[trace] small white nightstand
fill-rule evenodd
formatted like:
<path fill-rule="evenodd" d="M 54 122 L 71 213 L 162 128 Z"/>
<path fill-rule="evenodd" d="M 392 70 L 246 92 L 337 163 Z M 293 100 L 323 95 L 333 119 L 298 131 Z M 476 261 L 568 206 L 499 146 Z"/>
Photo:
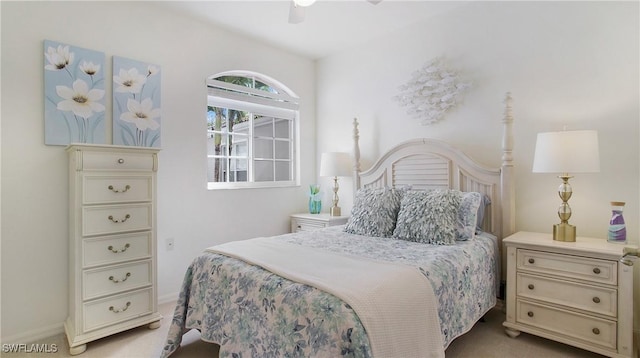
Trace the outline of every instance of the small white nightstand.
<path fill-rule="evenodd" d="M 321 229 L 326 227 L 346 224 L 349 216 L 332 216 L 328 213 L 313 214 L 305 213 L 300 213 L 291 215 L 291 232 L 309 231 Z"/>
<path fill-rule="evenodd" d="M 604 239 L 578 237 L 575 242 L 554 241 L 550 234 L 519 232 L 504 239 L 507 256 L 507 313 L 504 325 L 509 336 L 515 338 L 521 331 L 557 341 L 611 357 L 633 357 L 633 267 L 620 263 L 624 245 L 609 243 Z"/>

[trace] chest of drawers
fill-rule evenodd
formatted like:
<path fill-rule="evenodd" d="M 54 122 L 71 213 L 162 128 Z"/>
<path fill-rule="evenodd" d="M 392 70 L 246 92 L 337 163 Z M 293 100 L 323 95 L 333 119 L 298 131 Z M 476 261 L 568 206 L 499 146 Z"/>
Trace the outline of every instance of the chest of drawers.
<path fill-rule="evenodd" d="M 69 160 L 69 316 L 64 325 L 72 356 L 84 352 L 88 342 L 138 326 L 149 324 L 149 328 L 158 328 L 161 317 L 157 310 L 156 267 L 156 195 L 157 149 L 99 145 L 70 145 L 67 149 Z"/>
<path fill-rule="evenodd" d="M 515 338 L 521 331 L 558 341 L 611 357 L 633 357 L 633 267 L 624 265 L 618 261 L 622 256 L 623 245 L 608 243 L 605 239 L 577 238 L 576 242 L 561 242 L 552 240 L 551 235 L 538 233 L 519 232 L 503 240 L 507 254 L 507 313 L 504 325 L 508 335 Z"/>

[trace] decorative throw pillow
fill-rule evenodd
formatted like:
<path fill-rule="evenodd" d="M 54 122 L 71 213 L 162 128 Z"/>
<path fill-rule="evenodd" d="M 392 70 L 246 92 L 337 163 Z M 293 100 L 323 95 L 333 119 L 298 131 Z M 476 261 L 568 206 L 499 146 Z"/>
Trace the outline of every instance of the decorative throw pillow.
<path fill-rule="evenodd" d="M 399 210 L 402 194 L 406 191 L 402 189 L 364 187 L 366 188 L 359 189 L 355 196 L 354 205 L 351 211 L 351 215 L 344 229 L 345 232 L 376 237 L 391 237 L 396 224 L 396 219 Z"/>
<path fill-rule="evenodd" d="M 465 241 L 474 238 L 477 222 L 478 210 L 482 200 L 482 195 L 477 192 L 461 192 L 461 200 L 459 210 L 458 208 L 458 213 L 456 229 L 456 239 L 458 240 Z"/>
<path fill-rule="evenodd" d="M 456 234 L 456 227 L 458 211 L 461 200 L 461 192 L 453 190 L 432 190 L 428 191 L 408 191 L 403 195 L 395 229 L 392 237 L 404 240 L 416 242 L 443 245 L 455 244 Z"/>

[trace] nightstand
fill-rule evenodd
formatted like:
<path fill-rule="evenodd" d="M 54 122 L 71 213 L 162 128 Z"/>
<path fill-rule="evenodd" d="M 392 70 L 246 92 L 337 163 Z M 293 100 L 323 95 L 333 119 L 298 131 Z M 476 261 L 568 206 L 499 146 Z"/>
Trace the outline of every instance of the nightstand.
<path fill-rule="evenodd" d="M 291 232 L 309 231 L 316 230 L 331 226 L 347 224 L 348 216 L 332 216 L 328 213 L 313 214 L 305 213 L 300 213 L 291 215 Z"/>
<path fill-rule="evenodd" d="M 633 267 L 619 263 L 624 245 L 610 243 L 603 239 L 578 237 L 575 242 L 553 241 L 551 234 L 519 232 L 504 239 L 507 256 L 507 309 L 506 320 L 503 324 L 508 335 L 513 338 L 525 332 L 557 341 L 611 357 L 633 357 Z"/>

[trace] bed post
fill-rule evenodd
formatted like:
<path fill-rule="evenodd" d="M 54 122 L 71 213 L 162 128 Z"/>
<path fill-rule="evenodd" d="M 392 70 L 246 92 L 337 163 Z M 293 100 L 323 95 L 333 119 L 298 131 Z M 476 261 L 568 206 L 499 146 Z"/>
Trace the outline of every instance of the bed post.
<path fill-rule="evenodd" d="M 359 137 L 358 122 L 357 118 L 354 118 L 353 123 L 353 145 L 354 143 L 353 150 L 353 176 L 354 190 L 353 192 L 354 198 L 357 191 L 360 187 L 360 160 Z"/>
<path fill-rule="evenodd" d="M 513 135 L 513 122 L 512 101 L 511 93 L 507 92 L 506 97 L 504 102 L 506 106 L 503 121 L 502 155 L 501 176 L 501 199 L 502 221 L 501 235 L 500 239 L 512 234 L 515 230 L 515 194 L 513 156 L 512 152 L 514 140 Z"/>

